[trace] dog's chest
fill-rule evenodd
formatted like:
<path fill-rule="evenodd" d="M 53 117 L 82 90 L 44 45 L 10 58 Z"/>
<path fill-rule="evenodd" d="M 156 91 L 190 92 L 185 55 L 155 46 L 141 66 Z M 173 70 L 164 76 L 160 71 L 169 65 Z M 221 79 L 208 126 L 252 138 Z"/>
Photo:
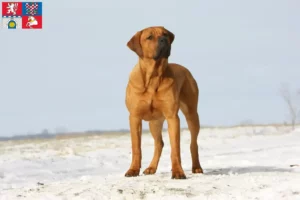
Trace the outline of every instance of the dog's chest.
<path fill-rule="evenodd" d="M 170 98 L 174 100 L 174 98 L 172 94 L 172 90 L 173 80 L 167 79 L 160 80 L 155 78 L 151 80 L 146 88 L 137 88 L 134 84 L 130 84 L 127 93 L 127 107 L 130 112 L 141 117 L 142 119 L 147 121 L 159 119 L 163 116 L 163 111 L 166 106 L 166 104 L 171 105 L 173 101 Z"/>
<path fill-rule="evenodd" d="M 145 92 L 141 97 L 140 95 L 140 100 L 137 102 L 136 109 L 135 109 L 141 117 L 143 119 L 147 121 L 150 120 L 154 120 L 159 118 L 162 117 L 162 111 L 161 106 L 162 102 L 163 101 L 159 100 L 159 93 L 151 91 L 149 92 Z"/>

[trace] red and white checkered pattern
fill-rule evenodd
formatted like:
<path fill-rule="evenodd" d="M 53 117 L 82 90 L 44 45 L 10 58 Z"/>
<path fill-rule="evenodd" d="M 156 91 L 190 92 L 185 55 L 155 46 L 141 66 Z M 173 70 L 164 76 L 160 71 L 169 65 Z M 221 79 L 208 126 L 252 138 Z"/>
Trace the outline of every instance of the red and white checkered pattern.
<path fill-rule="evenodd" d="M 26 7 L 28 14 L 34 15 L 34 11 L 37 11 L 38 7 L 38 4 L 36 3 L 32 3 L 31 5 L 28 3 L 26 3 Z"/>

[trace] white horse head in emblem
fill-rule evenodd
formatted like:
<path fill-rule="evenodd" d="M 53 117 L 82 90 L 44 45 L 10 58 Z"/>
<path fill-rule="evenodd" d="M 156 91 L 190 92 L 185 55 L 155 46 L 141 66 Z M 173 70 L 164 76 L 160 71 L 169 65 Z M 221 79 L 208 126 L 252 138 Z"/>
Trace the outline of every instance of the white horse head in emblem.
<path fill-rule="evenodd" d="M 38 21 L 32 16 L 30 16 L 28 17 L 28 21 L 26 25 L 26 26 L 32 28 L 32 25 L 38 25 Z"/>

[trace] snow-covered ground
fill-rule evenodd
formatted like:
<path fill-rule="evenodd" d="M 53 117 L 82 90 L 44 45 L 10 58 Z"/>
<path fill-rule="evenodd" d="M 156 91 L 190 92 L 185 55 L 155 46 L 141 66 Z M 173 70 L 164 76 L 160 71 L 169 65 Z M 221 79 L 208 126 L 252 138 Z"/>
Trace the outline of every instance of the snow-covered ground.
<path fill-rule="evenodd" d="M 187 176 L 187 180 L 171 180 L 171 174 L 170 147 L 167 133 L 163 133 L 165 144 L 157 173 L 149 176 L 142 175 L 134 178 L 125 178 L 124 174 L 130 165 L 131 157 L 131 146 L 129 134 L 119 134 L 60 139 L 0 142 L 0 200 L 26 199 L 30 200 L 41 199 L 58 200 L 97 199 L 101 200 L 112 199 L 149 199 L 153 200 L 160 199 L 178 200 L 183 199 L 256 199 L 270 200 L 283 199 L 300 199 L 300 167 L 289 167 L 293 164 L 300 164 L 300 127 L 293 131 L 281 127 L 263 126 L 259 127 L 211 128 L 201 129 L 199 140 L 200 161 L 205 174 L 191 174 L 191 159 L 189 150 L 190 134 L 186 130 L 181 133 L 181 142 L 182 164 Z M 144 133 L 142 139 L 143 160 L 141 172 L 146 168 L 152 159 L 153 149 L 153 139 L 149 133 Z"/>

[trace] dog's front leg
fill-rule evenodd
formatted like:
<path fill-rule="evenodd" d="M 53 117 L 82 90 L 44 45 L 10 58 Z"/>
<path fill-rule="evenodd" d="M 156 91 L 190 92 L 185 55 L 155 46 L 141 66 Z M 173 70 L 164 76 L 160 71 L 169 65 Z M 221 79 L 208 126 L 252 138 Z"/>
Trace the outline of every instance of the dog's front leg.
<path fill-rule="evenodd" d="M 171 148 L 171 152 L 172 170 L 172 179 L 186 179 L 186 177 L 182 168 L 181 164 L 180 145 L 180 121 L 178 115 L 174 115 L 176 116 L 168 117 L 167 119 L 169 136 L 170 140 Z"/>
<path fill-rule="evenodd" d="M 131 139 L 132 147 L 132 162 L 130 168 L 126 173 L 125 176 L 128 177 L 138 176 L 140 171 L 141 165 L 142 154 L 141 151 L 141 140 L 142 124 L 142 120 L 138 117 L 132 115 L 131 114 L 129 118 L 130 124 Z"/>

